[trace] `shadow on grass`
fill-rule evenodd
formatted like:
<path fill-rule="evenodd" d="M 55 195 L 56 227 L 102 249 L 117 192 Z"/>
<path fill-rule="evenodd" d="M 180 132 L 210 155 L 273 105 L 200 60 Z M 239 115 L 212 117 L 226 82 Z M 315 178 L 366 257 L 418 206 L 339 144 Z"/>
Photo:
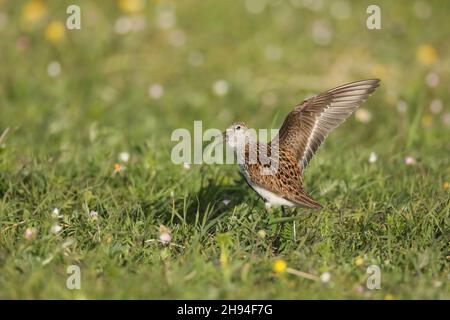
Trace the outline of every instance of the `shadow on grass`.
<path fill-rule="evenodd" d="M 250 191 L 243 180 L 238 179 L 230 184 L 225 182 L 220 179 L 211 178 L 205 179 L 200 182 L 200 188 L 195 192 L 188 193 L 182 197 L 172 198 L 168 201 L 167 196 L 162 196 L 153 201 L 141 200 L 139 204 L 140 209 L 148 219 L 151 214 L 151 219 L 155 219 L 161 223 L 169 226 L 175 224 L 185 224 L 191 227 L 199 228 L 203 233 L 210 229 L 226 215 L 232 213 L 236 206 L 240 205 L 246 201 L 256 205 L 255 199 L 251 197 Z"/>
<path fill-rule="evenodd" d="M 199 221 L 209 221 L 220 216 L 221 216 L 227 212 L 231 213 L 234 207 L 242 202 L 248 196 L 248 191 L 243 188 L 247 187 L 238 180 L 232 185 L 225 185 L 209 178 L 207 181 L 203 183 L 196 194 L 190 194 L 189 196 L 192 200 L 187 207 L 186 212 L 186 223 L 195 223 Z"/>

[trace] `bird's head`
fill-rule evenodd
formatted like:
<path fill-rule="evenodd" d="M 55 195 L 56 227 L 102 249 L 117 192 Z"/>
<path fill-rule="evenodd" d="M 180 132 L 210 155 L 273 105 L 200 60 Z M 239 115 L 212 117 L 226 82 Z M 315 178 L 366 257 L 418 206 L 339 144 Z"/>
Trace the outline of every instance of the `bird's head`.
<path fill-rule="evenodd" d="M 250 137 L 250 131 L 248 127 L 244 123 L 240 122 L 236 122 L 229 126 L 226 130 L 224 134 L 225 140 L 228 146 L 234 149 L 245 146 L 249 141 Z"/>

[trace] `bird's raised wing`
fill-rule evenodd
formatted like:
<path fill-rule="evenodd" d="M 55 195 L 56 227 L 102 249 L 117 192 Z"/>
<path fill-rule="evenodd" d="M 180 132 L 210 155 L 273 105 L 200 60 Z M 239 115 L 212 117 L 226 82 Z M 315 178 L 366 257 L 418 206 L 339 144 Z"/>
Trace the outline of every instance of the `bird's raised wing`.
<path fill-rule="evenodd" d="M 380 80 L 376 79 L 370 79 L 355 82 L 343 85 L 322 93 L 306 100 L 299 104 L 288 114 L 281 127 L 278 136 L 271 142 L 275 144 L 277 137 L 280 149 L 285 148 L 293 150 L 303 171 L 329 133 L 348 118 L 354 110 L 362 104 L 379 85 Z"/>

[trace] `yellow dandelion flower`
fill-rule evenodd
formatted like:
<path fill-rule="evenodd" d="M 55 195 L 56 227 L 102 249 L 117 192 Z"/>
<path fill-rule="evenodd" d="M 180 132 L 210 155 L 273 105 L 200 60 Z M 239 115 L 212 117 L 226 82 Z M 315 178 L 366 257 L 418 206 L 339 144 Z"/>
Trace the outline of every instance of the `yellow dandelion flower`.
<path fill-rule="evenodd" d="M 364 263 L 364 259 L 362 257 L 358 257 L 354 260 L 354 264 L 357 266 L 362 266 Z"/>
<path fill-rule="evenodd" d="M 432 123 L 432 117 L 428 115 L 425 115 L 422 119 L 422 123 L 424 127 L 430 127 Z"/>
<path fill-rule="evenodd" d="M 437 59 L 438 58 L 437 53 L 435 49 L 432 45 L 428 44 L 425 44 L 418 47 L 416 52 L 417 60 L 422 64 L 427 66 L 433 64 Z"/>
<path fill-rule="evenodd" d="M 386 294 L 388 295 L 385 295 L 384 300 L 393 300 L 396 298 L 392 295 L 390 294 Z"/>
<path fill-rule="evenodd" d="M 280 259 L 277 259 L 274 264 L 273 267 L 273 272 L 280 274 L 285 272 L 287 268 L 287 264 L 284 260 Z"/>
<path fill-rule="evenodd" d="M 118 163 L 115 163 L 117 164 L 114 164 L 114 173 L 118 173 L 122 170 L 122 166 Z"/>
<path fill-rule="evenodd" d="M 125 12 L 126 13 L 136 13 L 142 11 L 143 7 L 144 9 L 145 4 L 144 0 L 118 0 L 118 5 L 121 11 Z"/>
<path fill-rule="evenodd" d="M 450 183 L 447 181 L 443 183 L 443 188 L 446 190 L 450 188 Z"/>
<path fill-rule="evenodd" d="M 63 23 L 59 21 L 52 21 L 47 27 L 45 30 L 45 36 L 46 40 L 52 43 L 57 43 L 64 39 L 65 33 L 65 27 Z"/>
<path fill-rule="evenodd" d="M 40 20 L 45 14 L 47 10 L 47 9 L 42 0 L 31 0 L 25 4 L 22 10 L 22 16 L 25 21 L 30 23 L 34 23 Z"/>
<path fill-rule="evenodd" d="M 104 238 L 107 243 L 111 243 L 112 239 L 113 241 L 113 236 L 110 234 L 109 234 L 104 237 L 106 238 Z"/>

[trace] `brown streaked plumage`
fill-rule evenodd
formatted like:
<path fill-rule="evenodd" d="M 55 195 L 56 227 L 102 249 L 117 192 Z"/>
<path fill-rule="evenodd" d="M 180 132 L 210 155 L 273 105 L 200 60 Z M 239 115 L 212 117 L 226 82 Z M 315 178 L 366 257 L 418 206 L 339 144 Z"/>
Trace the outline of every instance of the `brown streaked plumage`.
<path fill-rule="evenodd" d="M 244 172 L 244 176 L 249 184 L 253 189 L 254 186 L 263 188 L 292 202 L 298 206 L 302 206 L 312 208 L 321 208 L 321 205 L 313 199 L 304 191 L 303 186 L 302 174 L 294 153 L 287 149 L 281 148 L 279 152 L 278 169 L 271 175 L 263 175 L 260 171 L 262 164 L 258 157 L 258 163 L 252 164 L 247 161 L 243 164 L 241 171 L 245 171 L 250 179 L 249 180 Z M 257 151 L 258 156 L 260 156 L 261 144 L 258 144 Z M 245 155 L 247 160 L 249 157 L 249 153 L 247 149 Z M 266 147 L 270 148 L 270 144 Z"/>
<path fill-rule="evenodd" d="M 270 205 L 299 206 L 317 209 L 323 207 L 304 191 L 302 175 L 308 164 L 330 132 L 348 118 L 356 108 L 362 104 L 379 85 L 379 79 L 371 79 L 351 83 L 337 87 L 308 99 L 296 106 L 287 116 L 277 136 L 268 144 L 258 142 L 243 123 L 236 123 L 227 129 L 226 138 L 228 145 L 236 149 L 241 171 L 249 185 Z M 266 160 L 271 160 L 276 169 L 267 174 L 267 170 L 270 166 Z"/>

